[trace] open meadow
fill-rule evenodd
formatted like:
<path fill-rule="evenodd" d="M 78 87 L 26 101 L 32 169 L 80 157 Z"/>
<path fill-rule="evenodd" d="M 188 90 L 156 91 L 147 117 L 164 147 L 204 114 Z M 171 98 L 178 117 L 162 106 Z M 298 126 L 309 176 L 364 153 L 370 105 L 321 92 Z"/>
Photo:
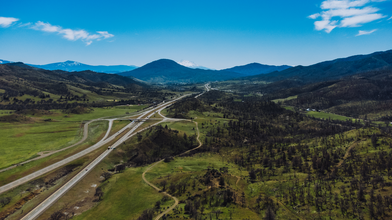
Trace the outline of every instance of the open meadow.
<path fill-rule="evenodd" d="M 37 157 L 38 152 L 58 150 L 78 142 L 83 136 L 83 122 L 104 117 L 123 116 L 133 113 L 145 107 L 146 106 L 120 106 L 116 107 L 95 108 L 81 114 L 75 114 L 62 112 L 57 110 L 49 111 L 28 112 L 22 115 L 20 121 L 4 122 L 0 122 L 0 127 L 1 131 L 0 138 L 0 168 L 4 168 L 14 164 L 22 162 L 31 158 Z"/>

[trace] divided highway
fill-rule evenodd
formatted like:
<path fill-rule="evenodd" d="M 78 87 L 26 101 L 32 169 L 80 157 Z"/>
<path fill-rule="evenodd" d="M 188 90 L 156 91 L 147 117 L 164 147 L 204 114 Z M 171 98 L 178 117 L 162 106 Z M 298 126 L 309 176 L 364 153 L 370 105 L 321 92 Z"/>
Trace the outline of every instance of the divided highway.
<path fill-rule="evenodd" d="M 41 175 L 66 164 L 91 152 L 99 148 L 108 143 L 114 139 L 120 134 L 127 129 L 132 127 L 133 128 L 124 135 L 112 145 L 113 149 L 137 133 L 134 131 L 143 124 L 143 121 L 138 123 L 132 122 L 115 134 L 110 137 L 105 139 L 108 135 L 111 129 L 108 129 L 104 139 L 103 139 L 91 147 L 81 152 L 70 157 L 45 168 L 4 186 L 0 187 L 0 193 L 15 187 L 21 184 L 29 181 L 40 176 Z M 30 220 L 35 219 L 39 216 L 56 201 L 70 189 L 79 181 L 86 176 L 91 169 L 92 169 L 108 155 L 112 150 L 110 149 L 105 151 L 84 169 L 81 171 L 74 177 L 34 209 L 25 215 L 22 219 L 25 220 Z M 149 115 L 144 119 L 148 119 L 155 114 L 157 110 L 161 110 L 169 106 L 178 100 L 189 95 L 185 95 L 166 103 L 163 103 L 139 116 L 138 119 L 141 119 L 147 115 Z M 115 119 L 111 119 L 112 123 Z"/>
<path fill-rule="evenodd" d="M 129 120 L 127 119 L 123 119 L 119 118 L 113 119 L 106 119 L 100 118 L 98 119 L 94 119 L 84 124 L 83 133 L 83 138 L 79 141 L 76 143 L 58 150 L 50 151 L 45 151 L 37 153 L 40 156 L 8 167 L 0 170 L 0 172 L 4 172 L 12 169 L 18 166 L 26 164 L 30 162 L 44 158 L 54 154 L 71 148 L 81 144 L 88 138 L 88 128 L 91 123 L 96 121 L 105 120 L 109 121 L 109 126 L 108 131 L 105 136 L 102 140 L 106 139 L 110 132 L 112 124 L 114 120 Z M 150 109 L 152 107 L 150 107 L 136 114 L 130 115 L 133 116 L 138 116 L 142 114 L 144 112 Z M 1 190 L 0 193 L 1 195 Z"/>

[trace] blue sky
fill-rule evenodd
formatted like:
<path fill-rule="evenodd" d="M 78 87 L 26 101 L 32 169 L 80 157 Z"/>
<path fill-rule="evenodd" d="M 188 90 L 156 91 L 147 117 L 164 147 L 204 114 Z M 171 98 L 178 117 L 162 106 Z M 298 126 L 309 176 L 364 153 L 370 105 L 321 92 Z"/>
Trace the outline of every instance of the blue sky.
<path fill-rule="evenodd" d="M 265 0 L 245 1 L 164 0 L 122 1 L 90 1 L 56 0 L 46 1 L 0 0 L 0 59 L 37 64 L 42 64 L 72 60 L 94 65 L 108 65 L 121 64 L 141 66 L 154 60 L 165 58 L 177 61 L 188 60 L 202 66 L 219 69 L 255 62 L 274 65 L 308 65 L 327 60 L 359 54 L 364 54 L 392 49 L 392 0 L 303 0 L 299 1 L 287 0 L 269 1 Z"/>

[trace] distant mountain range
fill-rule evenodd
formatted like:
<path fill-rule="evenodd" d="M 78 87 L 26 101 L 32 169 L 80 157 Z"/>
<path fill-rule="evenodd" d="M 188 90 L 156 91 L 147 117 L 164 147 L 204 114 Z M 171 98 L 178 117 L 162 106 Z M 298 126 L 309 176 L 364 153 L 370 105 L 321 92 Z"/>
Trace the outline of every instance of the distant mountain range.
<path fill-rule="evenodd" d="M 137 68 L 136 66 L 128 65 L 107 65 L 109 66 L 101 65 L 96 65 L 98 66 L 84 64 L 74 61 L 67 61 L 63 62 L 54 63 L 43 65 L 28 64 L 28 65 L 43 69 L 50 70 L 61 70 L 70 72 L 77 71 L 83 71 L 88 70 L 96 72 L 107 73 L 116 73 L 133 70 L 133 69 Z"/>
<path fill-rule="evenodd" d="M 211 81 L 221 81 L 245 76 L 242 74 L 233 72 L 212 70 L 194 69 L 183 66 L 174 61 L 167 59 L 159 59 L 161 60 L 154 61 L 134 70 L 127 72 L 120 73 L 119 75 L 130 77 L 134 77 L 147 82 L 152 83 L 158 84 L 177 83 L 197 83 Z"/>
<path fill-rule="evenodd" d="M 70 72 L 92 71 L 94 72 L 115 73 L 122 76 L 139 79 L 145 82 L 156 84 L 179 83 L 197 83 L 219 81 L 229 80 L 233 79 L 253 81 L 264 81 L 274 83 L 263 86 L 269 90 L 289 88 L 296 86 L 301 86 L 306 84 L 328 80 L 335 80 L 347 76 L 369 71 L 392 67 L 392 50 L 382 52 L 378 52 L 366 55 L 359 55 L 322 62 L 308 66 L 300 66 L 292 67 L 285 65 L 280 66 L 266 65 L 255 63 L 230 68 L 221 70 L 213 70 L 199 66 L 190 61 L 185 61 L 177 62 L 167 59 L 161 59 L 147 64 L 141 67 L 121 65 L 113 66 L 98 66 L 88 65 L 73 61 L 69 61 L 44 65 L 40 65 L 26 64 L 33 67 L 49 70 L 60 70 Z M 0 60 L 2 64 L 11 62 L 6 60 Z"/>
<path fill-rule="evenodd" d="M 278 72 L 274 72 L 267 74 L 260 74 L 258 75 L 245 77 L 238 79 L 241 83 L 232 84 L 233 89 L 245 92 L 258 92 L 268 96 L 272 99 L 283 98 L 300 94 L 301 88 L 310 84 L 318 85 L 328 81 L 344 80 L 349 77 L 376 71 L 392 71 L 392 50 L 381 52 L 377 52 L 366 55 L 359 55 L 322 62 L 308 66 L 297 66 Z M 247 83 L 253 81 L 259 81 L 270 82 L 265 84 L 259 84 Z M 319 88 L 317 85 L 315 89 Z"/>
<path fill-rule="evenodd" d="M 282 71 L 286 69 L 291 68 L 291 66 L 285 65 L 278 66 L 270 65 L 266 65 L 258 63 L 251 63 L 246 65 L 233 67 L 232 68 L 224 69 L 224 71 L 234 72 L 243 74 L 244 75 L 249 76 L 261 74 L 265 74 L 277 71 Z"/>
<path fill-rule="evenodd" d="M 248 80 L 263 80 L 273 82 L 284 80 L 294 80 L 298 82 L 309 83 L 318 82 L 326 80 L 340 79 L 340 78 L 369 71 L 392 67 L 392 50 L 381 52 L 377 52 L 366 55 L 359 55 L 322 62 L 308 66 L 297 66 L 278 72 L 274 72 L 267 74 L 263 74 L 247 77 Z"/>
<path fill-rule="evenodd" d="M 117 74 L 128 77 L 133 77 L 148 82 L 157 84 L 176 83 L 197 83 L 209 81 L 219 81 L 267 73 L 284 70 L 285 69 L 290 68 L 290 66 L 273 66 L 254 63 L 222 70 L 213 70 L 206 67 L 200 66 L 190 61 L 184 60 L 177 62 L 166 59 L 161 59 L 145 65 L 141 69 L 131 65 L 115 65 L 111 66 L 97 65 L 99 66 L 89 65 L 74 61 L 68 61 L 48 64 L 44 65 L 28 64 L 22 64 L 33 67 L 48 70 L 60 70 L 68 72 L 73 72 L 90 71 L 95 72 Z M 13 63 L 13 62 L 5 60 L 0 60 L 0 64 Z"/>
<path fill-rule="evenodd" d="M 75 83 L 80 83 L 91 86 L 93 85 L 95 86 L 104 87 L 110 84 L 114 85 L 127 87 L 136 85 L 138 86 L 147 87 L 146 83 L 142 82 L 139 80 L 126 77 L 115 74 L 109 74 L 101 73 L 90 71 L 69 72 L 61 70 L 55 70 L 51 71 L 30 66 L 25 64 L 21 62 L 17 62 L 13 63 L 10 62 L 3 66 L 1 73 L 7 73 L 6 75 L 10 73 L 10 71 L 3 71 L 6 70 L 12 70 L 14 75 L 19 77 L 28 79 L 32 81 L 36 81 L 44 80 L 45 77 L 52 80 L 65 82 L 67 81 Z"/>

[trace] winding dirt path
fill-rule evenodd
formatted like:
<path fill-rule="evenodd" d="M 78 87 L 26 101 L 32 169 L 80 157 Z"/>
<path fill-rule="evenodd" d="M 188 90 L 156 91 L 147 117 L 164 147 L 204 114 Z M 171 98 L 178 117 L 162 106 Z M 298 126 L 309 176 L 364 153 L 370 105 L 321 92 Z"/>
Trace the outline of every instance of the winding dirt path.
<path fill-rule="evenodd" d="M 303 218 L 293 211 L 286 207 L 287 206 L 274 197 L 271 197 L 271 199 L 278 203 L 282 206 L 283 206 L 283 207 L 286 211 L 290 212 L 299 219 L 300 219 L 302 220 Z"/>
<path fill-rule="evenodd" d="M 237 177 L 236 186 L 236 188 L 239 181 L 240 181 L 241 177 L 237 176 L 234 177 Z"/>
<path fill-rule="evenodd" d="M 335 169 L 340 167 L 343 163 L 349 156 L 350 151 L 355 147 L 357 146 L 359 141 L 355 141 L 346 151 L 346 152 L 343 158 L 337 165 L 335 168 Z"/>
<path fill-rule="evenodd" d="M 174 199 L 175 203 L 171 207 L 155 217 L 155 220 L 158 220 L 171 211 L 177 206 L 179 202 L 177 198 L 165 192 L 162 192 L 163 194 L 168 196 Z M 156 186 L 151 183 L 145 178 L 145 174 L 149 171 L 155 166 L 165 160 L 161 160 L 153 164 L 149 167 L 143 172 L 142 177 L 145 182 L 156 190 L 160 192 L 161 190 Z M 196 124 L 197 134 L 198 132 L 197 139 L 198 143 L 199 141 L 199 145 L 196 147 L 180 154 L 177 156 L 180 156 L 190 152 L 199 148 L 202 146 L 202 142 L 199 140 L 200 134 L 198 127 L 198 123 L 197 122 L 193 122 Z"/>

